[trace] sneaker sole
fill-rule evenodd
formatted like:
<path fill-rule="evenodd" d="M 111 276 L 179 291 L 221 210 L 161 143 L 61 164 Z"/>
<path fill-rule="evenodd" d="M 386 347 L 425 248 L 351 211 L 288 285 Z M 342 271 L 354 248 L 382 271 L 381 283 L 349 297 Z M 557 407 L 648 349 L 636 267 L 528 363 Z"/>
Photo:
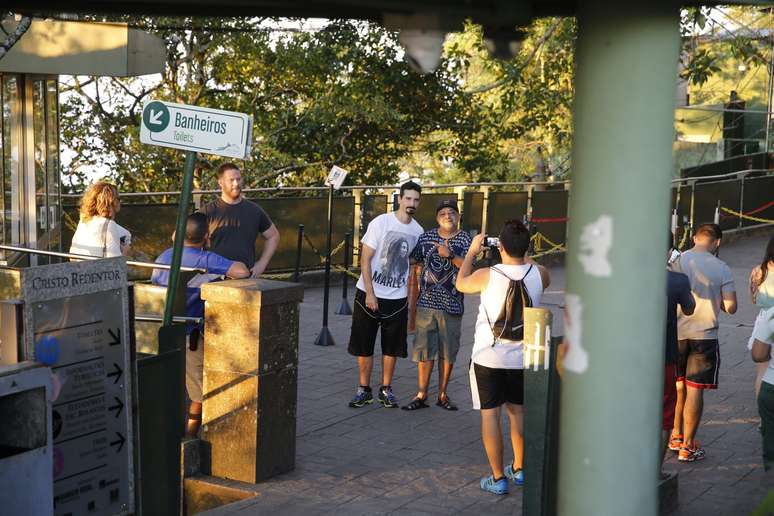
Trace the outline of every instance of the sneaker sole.
<path fill-rule="evenodd" d="M 379 400 L 380 403 L 386 408 L 399 408 L 399 405 L 397 404 L 387 404 L 389 403 L 382 400 Z"/>
<path fill-rule="evenodd" d="M 679 452 L 681 448 L 680 446 L 671 446 L 672 445 L 668 446 L 668 448 L 670 451 Z"/>
<path fill-rule="evenodd" d="M 702 456 L 692 456 L 687 458 L 679 457 L 678 456 L 678 461 L 683 462 L 693 462 L 702 460 L 706 457 Z"/>
<path fill-rule="evenodd" d="M 349 407 L 352 408 L 361 408 L 366 405 L 371 404 L 373 403 L 373 399 L 360 403 L 349 403 Z"/>

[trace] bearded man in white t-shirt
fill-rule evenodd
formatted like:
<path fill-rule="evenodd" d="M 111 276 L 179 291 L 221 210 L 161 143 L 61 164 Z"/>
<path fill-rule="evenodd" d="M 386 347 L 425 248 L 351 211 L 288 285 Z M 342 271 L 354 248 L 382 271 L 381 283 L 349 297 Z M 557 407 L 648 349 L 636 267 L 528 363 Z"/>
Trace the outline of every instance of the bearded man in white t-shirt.
<path fill-rule="evenodd" d="M 496 336 L 491 321 L 495 321 L 503 308 L 511 280 L 522 281 L 534 307 L 539 306 L 543 290 L 551 283 L 548 270 L 534 262 L 526 255 L 530 242 L 530 232 L 520 220 L 508 220 L 500 232 L 498 248 L 502 259 L 501 264 L 472 271 L 474 258 L 481 252 L 485 234 L 479 234 L 473 240 L 457 276 L 456 289 L 463 293 L 481 293 L 479 312 L 476 320 L 474 342 L 471 359 L 470 376 L 473 408 L 481 411 L 482 439 L 492 474 L 481 479 L 480 486 L 485 491 L 500 495 L 507 494 L 510 480 L 516 485 L 524 485 L 524 475 L 522 469 L 524 451 L 523 432 L 524 377 L 523 372 L 522 341 L 509 340 Z M 514 457 L 513 462 L 503 468 L 503 441 L 500 414 L 505 403 L 510 424 L 510 435 Z"/>
<path fill-rule="evenodd" d="M 355 409 L 374 402 L 370 385 L 376 334 L 381 328 L 382 366 L 382 385 L 379 390 L 378 399 L 386 408 L 397 408 L 398 404 L 391 387 L 391 383 L 397 358 L 407 356 L 408 279 L 410 267 L 410 255 L 424 229 L 412 218 L 420 202 L 421 186 L 411 180 L 400 187 L 399 206 L 397 211 L 378 216 L 371 221 L 361 241 L 361 274 L 357 283 L 350 339 L 348 349 L 350 354 L 357 357 L 359 373 L 359 384 L 356 394 L 348 405 Z"/>

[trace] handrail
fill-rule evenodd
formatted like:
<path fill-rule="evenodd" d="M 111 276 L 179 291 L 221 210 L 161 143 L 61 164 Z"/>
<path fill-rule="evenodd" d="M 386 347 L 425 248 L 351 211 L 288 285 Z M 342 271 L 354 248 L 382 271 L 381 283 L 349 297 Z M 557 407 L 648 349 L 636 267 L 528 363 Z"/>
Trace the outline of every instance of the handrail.
<path fill-rule="evenodd" d="M 203 318 L 199 317 L 177 316 L 173 316 L 173 322 L 184 323 L 189 323 L 200 324 L 203 320 Z M 159 316 L 147 315 L 135 315 L 135 321 L 146 322 L 156 322 L 161 323 L 163 322 L 163 318 Z"/>
<path fill-rule="evenodd" d="M 503 182 L 455 183 L 432 185 L 423 185 L 423 188 L 431 189 L 438 188 L 476 187 L 487 186 L 539 186 L 572 184 L 570 180 L 563 181 L 525 181 Z M 757 172 L 771 172 L 771 169 L 748 169 L 729 173 L 711 176 L 701 176 L 671 179 L 671 184 L 684 183 L 714 179 L 730 178 Z M 299 191 L 327 191 L 329 187 L 292 187 L 279 186 L 267 188 L 244 188 L 243 193 L 276 192 L 288 191 L 292 192 Z M 399 190 L 401 185 L 353 185 L 351 186 L 342 186 L 341 190 L 353 191 L 358 190 Z M 172 195 L 180 195 L 181 191 L 158 191 L 154 192 L 130 192 L 120 193 L 121 197 L 142 197 Z M 194 190 L 192 195 L 219 194 L 221 190 Z M 84 194 L 60 194 L 64 198 L 79 198 Z"/>
<path fill-rule="evenodd" d="M 431 185 L 423 185 L 423 189 L 464 187 L 497 186 L 525 186 L 548 185 L 563 185 L 571 182 L 569 181 L 518 181 L 514 182 L 491 182 L 469 183 L 454 183 Z M 323 186 L 319 187 L 292 187 L 279 186 L 275 187 L 253 188 L 246 188 L 241 191 L 246 193 L 267 192 L 296 191 L 328 191 L 328 187 Z M 340 190 L 367 190 L 371 189 L 380 190 L 400 190 L 401 184 L 396 185 L 354 185 L 342 186 Z M 170 195 L 180 195 L 181 191 L 159 191 L 155 192 L 132 192 L 120 193 L 120 197 L 140 197 Z M 193 190 L 192 195 L 213 194 L 219 194 L 221 190 Z M 79 198 L 84 194 L 60 194 L 64 198 Z"/>
<path fill-rule="evenodd" d="M 40 250 L 8 245 L 0 245 L 0 250 L 5 250 L 24 253 L 76 259 L 81 260 L 93 260 L 102 259 L 102 257 L 98 257 L 87 255 L 49 251 Z M 127 260 L 127 265 L 135 267 L 157 269 L 170 270 L 172 266 L 154 263 Z M 193 272 L 206 273 L 206 269 L 186 267 L 181 266 L 179 270 L 187 272 Z"/>

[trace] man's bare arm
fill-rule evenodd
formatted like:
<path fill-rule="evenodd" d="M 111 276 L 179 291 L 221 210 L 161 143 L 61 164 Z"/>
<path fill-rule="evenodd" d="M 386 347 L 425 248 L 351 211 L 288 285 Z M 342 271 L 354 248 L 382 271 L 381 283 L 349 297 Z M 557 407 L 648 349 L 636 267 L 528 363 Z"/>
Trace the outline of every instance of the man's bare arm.
<path fill-rule="evenodd" d="M 261 234 L 265 241 L 260 258 L 255 263 L 251 270 L 251 277 L 256 278 L 265 271 L 273 255 L 278 247 L 280 239 L 280 234 L 275 225 L 273 223 L 268 229 Z"/>
<path fill-rule="evenodd" d="M 376 250 L 363 243 L 362 245 L 361 260 L 361 272 L 364 282 L 366 297 L 366 307 L 374 311 L 378 310 L 378 303 L 373 289 L 371 263 L 371 262 Z"/>

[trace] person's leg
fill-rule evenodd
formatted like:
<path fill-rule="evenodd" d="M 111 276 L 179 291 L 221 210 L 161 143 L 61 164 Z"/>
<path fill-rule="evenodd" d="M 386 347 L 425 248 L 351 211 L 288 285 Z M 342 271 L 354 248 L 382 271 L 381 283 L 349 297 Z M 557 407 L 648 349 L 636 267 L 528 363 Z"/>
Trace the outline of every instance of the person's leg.
<path fill-rule="evenodd" d="M 391 386 L 393 376 L 397 360 L 396 356 L 383 355 L 382 360 L 383 371 L 382 384 L 384 386 Z"/>
<path fill-rule="evenodd" d="M 524 447 L 523 430 L 523 405 L 507 403 L 506 405 L 510 426 L 510 435 L 514 456 L 512 468 L 514 472 L 523 468 Z"/>
<path fill-rule="evenodd" d="M 359 374 L 359 385 L 365 387 L 370 386 L 370 382 L 372 374 L 373 366 L 373 356 L 358 356 L 357 359 Z"/>
<path fill-rule="evenodd" d="M 365 293 L 359 289 L 356 289 L 352 320 L 350 339 L 348 345 L 348 352 L 356 358 L 358 369 L 358 389 L 353 399 L 348 403 L 351 408 L 359 408 L 373 402 L 373 398 L 370 385 L 373 367 L 373 355 L 376 336 L 379 326 L 378 317 L 365 306 Z"/>
<path fill-rule="evenodd" d="M 368 309 L 365 305 L 365 293 L 361 289 L 356 289 L 351 328 L 350 339 L 348 345 L 348 352 L 356 357 L 358 366 L 358 379 L 360 387 L 370 387 L 373 364 L 373 357 L 376 335 L 379 328 L 379 322 L 376 314 Z"/>
<path fill-rule="evenodd" d="M 501 411 L 499 407 L 488 409 L 481 409 L 481 424 L 482 440 L 489 463 L 495 480 L 503 478 L 503 443 L 500 417 Z"/>
<path fill-rule="evenodd" d="M 190 402 L 188 417 L 186 428 L 186 436 L 191 437 L 196 437 L 202 422 L 202 402 Z"/>
<path fill-rule="evenodd" d="M 198 434 L 202 421 L 202 406 L 203 394 L 202 390 L 203 382 L 203 353 L 204 341 L 201 333 L 196 331 L 187 336 L 187 344 L 185 353 L 186 365 L 186 391 L 191 402 L 189 406 L 186 427 L 186 436 L 195 438 Z"/>
<path fill-rule="evenodd" d="M 684 436 L 683 440 L 684 446 L 691 448 L 695 447 L 694 441 L 701 418 L 703 410 L 703 389 L 688 386 L 686 390 L 686 396 L 684 412 Z"/>
<path fill-rule="evenodd" d="M 394 374 L 397 358 L 404 358 L 408 357 L 407 348 L 407 298 L 401 299 L 380 299 L 379 303 L 382 314 L 381 324 L 381 337 L 383 373 L 382 382 L 383 387 L 390 387 Z"/>
<path fill-rule="evenodd" d="M 690 349 L 686 369 L 686 397 L 684 413 L 684 447 L 691 449 L 697 448 L 696 435 L 703 411 L 703 393 L 705 389 L 717 389 L 720 360 L 719 355 L 719 344 L 717 340 L 695 340 L 690 342 Z"/>
<path fill-rule="evenodd" d="M 685 403 L 685 378 L 688 354 L 688 341 L 684 339 L 678 341 L 677 357 L 676 362 L 676 381 L 675 385 L 676 391 L 676 397 L 674 418 L 674 422 L 671 437 L 681 440 L 683 433 L 683 414 Z M 669 446 L 674 450 L 679 449 L 679 443 L 675 442 L 675 446 Z"/>
<path fill-rule="evenodd" d="M 434 365 L 434 361 L 431 360 L 418 361 L 418 391 L 416 397 L 420 399 L 426 400 L 428 393 L 430 379 Z"/>
<path fill-rule="evenodd" d="M 683 416 L 686 398 L 686 389 L 684 381 L 679 381 L 675 383 L 676 389 L 676 397 L 675 410 L 674 423 L 672 431 L 673 436 L 683 436 Z"/>
<path fill-rule="evenodd" d="M 439 345 L 438 390 L 438 401 L 445 402 L 450 409 L 453 405 L 449 400 L 447 393 L 448 386 L 460 344 L 462 316 L 457 316 L 439 312 L 439 329 L 440 341 Z"/>
<path fill-rule="evenodd" d="M 774 386 L 763 381 L 757 401 L 758 409 L 761 420 L 763 462 L 766 472 L 774 468 Z"/>
<path fill-rule="evenodd" d="M 418 390 L 416 398 L 423 400 L 427 400 L 430 380 L 435 360 L 438 354 L 438 330 L 431 310 L 424 307 L 418 307 L 416 311 L 415 322 L 415 335 L 413 345 L 412 360 L 417 363 L 418 373 Z"/>
<path fill-rule="evenodd" d="M 769 362 L 756 363 L 756 376 L 754 385 L 755 399 L 757 400 L 760 390 L 762 379 L 770 363 Z"/>
<path fill-rule="evenodd" d="M 447 389 L 454 363 L 444 360 L 440 360 L 438 368 L 438 399 L 441 400 L 447 399 Z"/>

